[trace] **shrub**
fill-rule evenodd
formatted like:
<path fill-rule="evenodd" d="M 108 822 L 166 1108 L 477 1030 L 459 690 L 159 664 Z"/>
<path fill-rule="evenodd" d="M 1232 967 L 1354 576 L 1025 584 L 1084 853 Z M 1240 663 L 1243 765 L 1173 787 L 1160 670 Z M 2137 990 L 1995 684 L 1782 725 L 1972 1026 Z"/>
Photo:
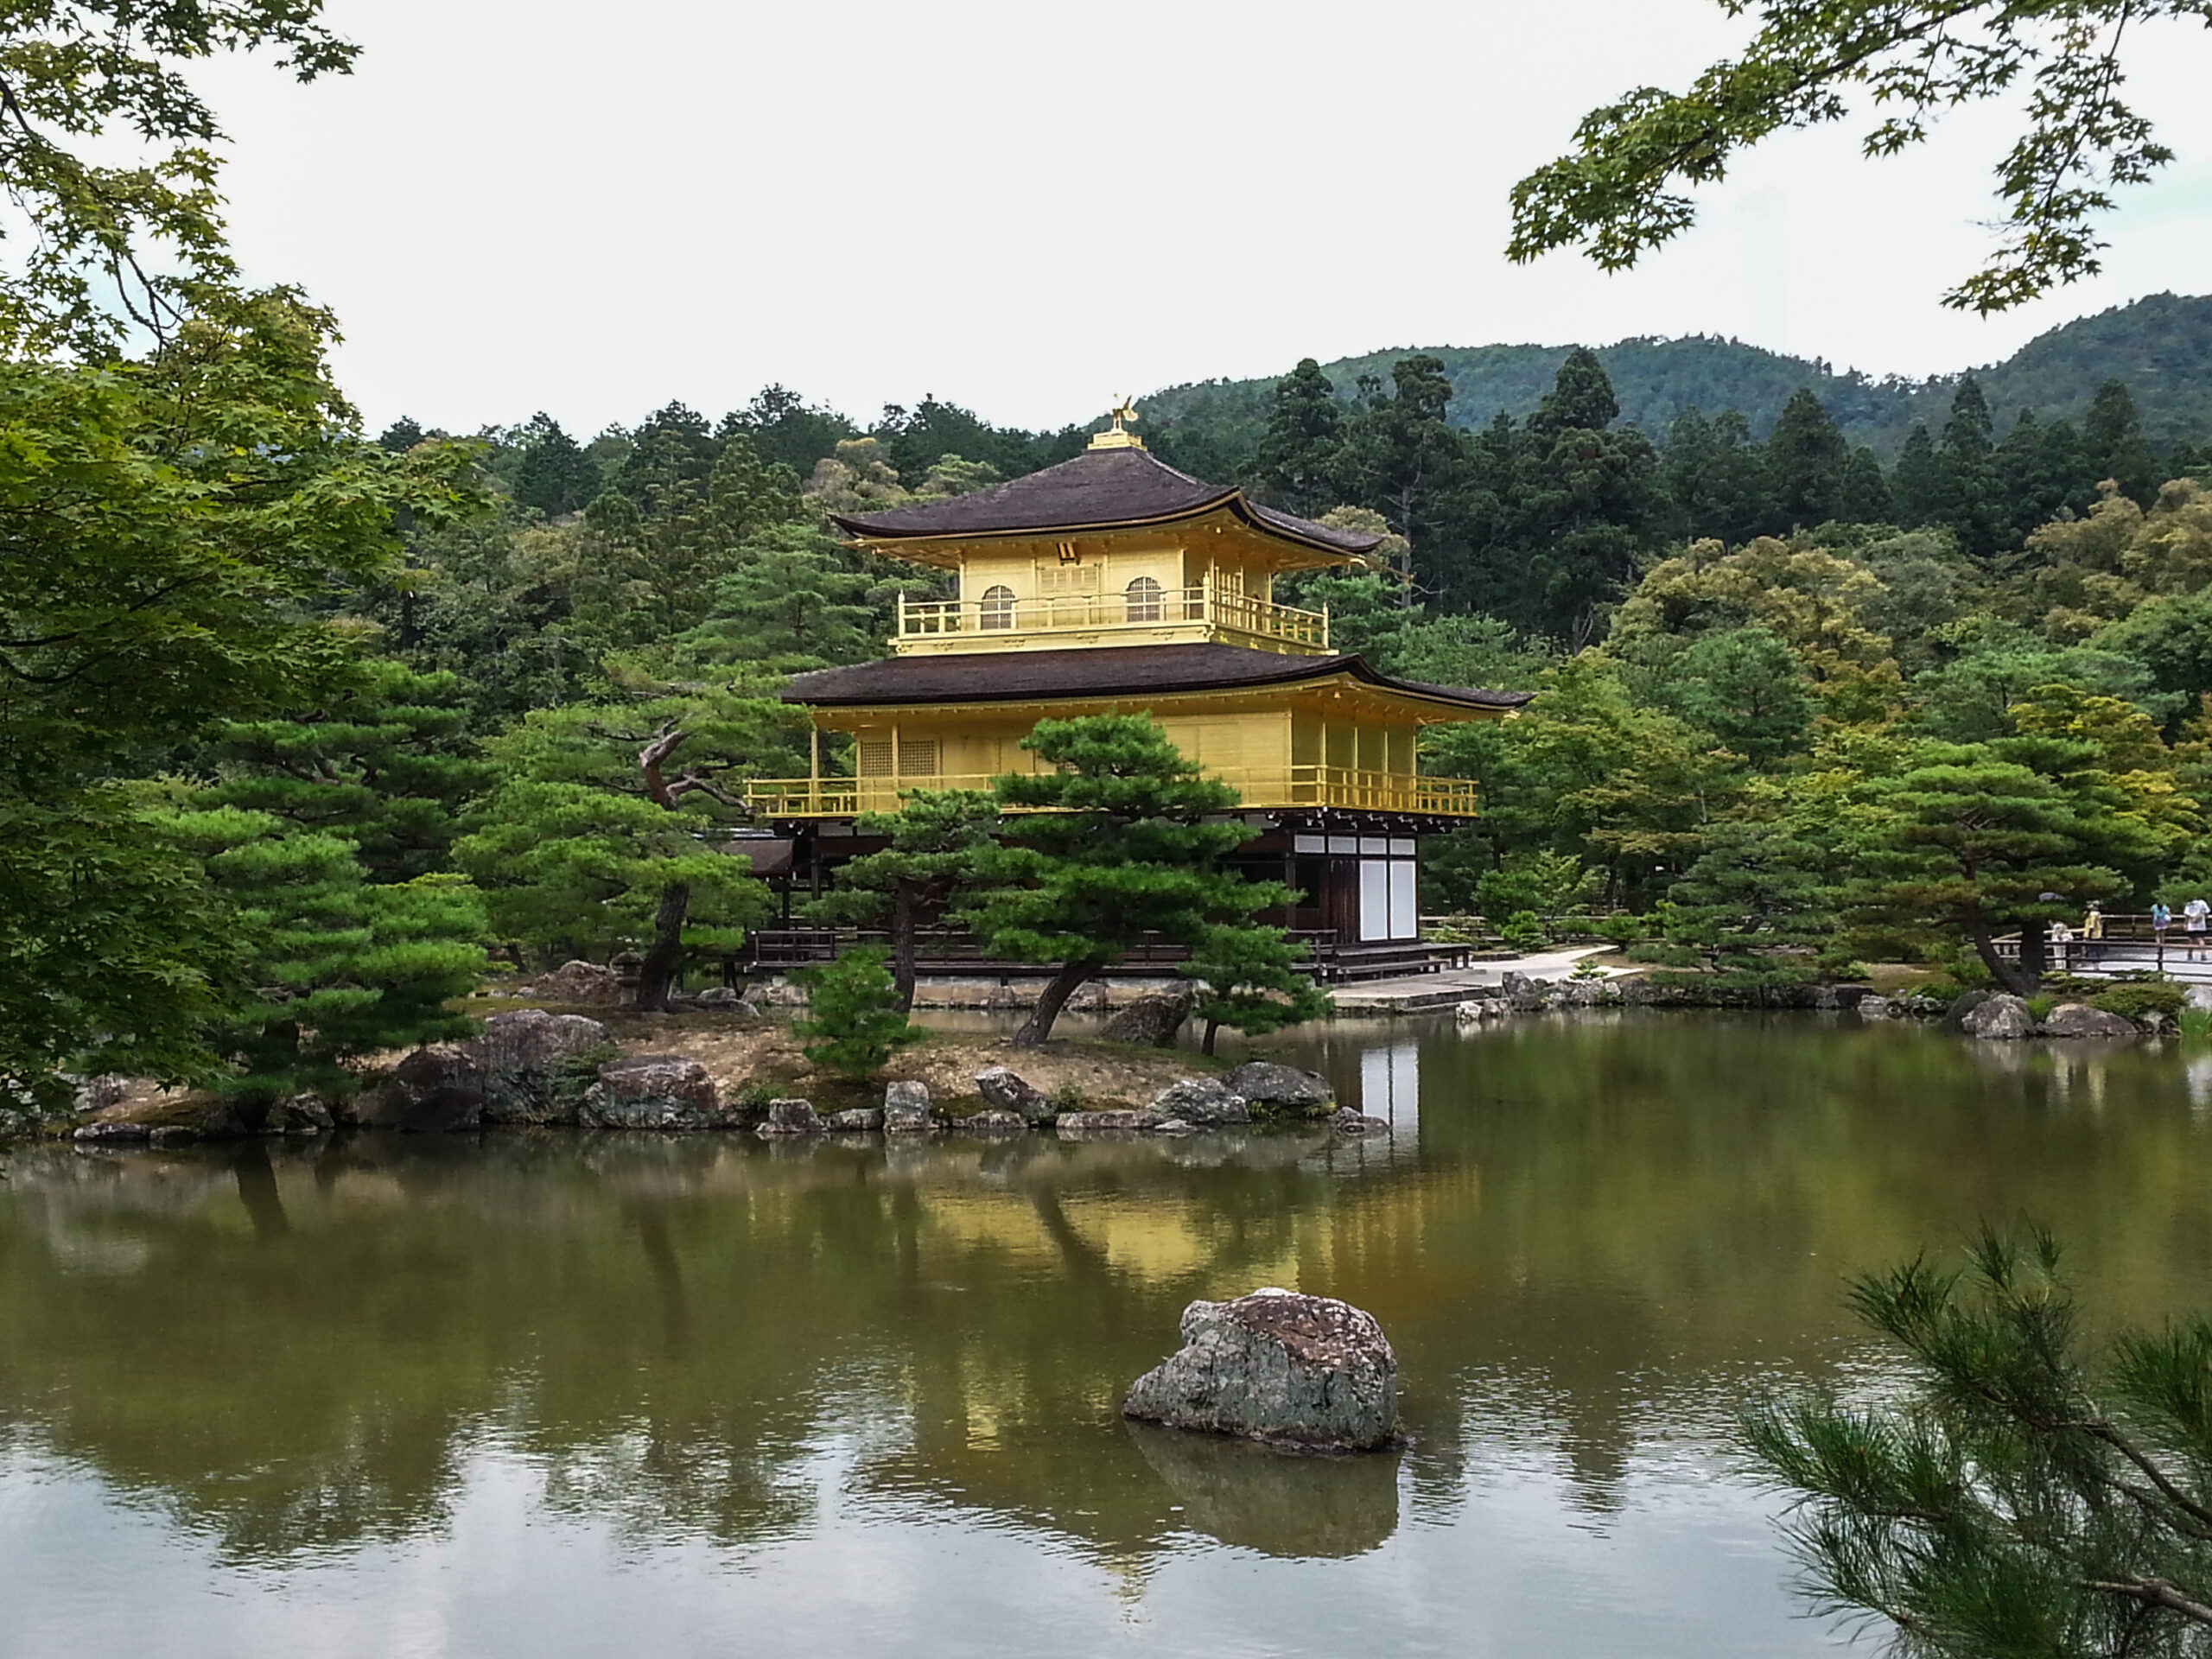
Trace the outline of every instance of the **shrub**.
<path fill-rule="evenodd" d="M 2057 997 L 2048 995 L 2041 995 L 2026 998 L 2026 1005 L 2031 1016 L 2039 1023 L 2048 1019 L 2049 1015 L 2058 1004 Z"/>
<path fill-rule="evenodd" d="M 2177 1017 L 2188 1005 L 2185 988 L 2175 983 L 2150 981 L 2121 983 L 2100 991 L 2089 999 L 2091 1006 L 2139 1021 L 2152 1013 L 2169 1020 Z"/>
<path fill-rule="evenodd" d="M 1541 949 L 1550 943 L 1548 935 L 1535 914 L 1529 911 L 1521 911 L 1509 917 L 1499 927 L 1500 938 L 1505 944 L 1517 950 L 1527 952 Z"/>
<path fill-rule="evenodd" d="M 863 1081 L 878 1072 L 898 1048 L 925 1039 L 927 1033 L 910 1023 L 899 1006 L 898 990 L 886 965 L 889 952 L 880 946 L 851 950 L 827 967 L 801 970 L 792 976 L 805 983 L 810 992 L 810 1018 L 794 1022 L 793 1031 L 803 1038 L 816 1039 L 803 1048 L 808 1060 L 852 1081 Z"/>
<path fill-rule="evenodd" d="M 2177 1024 L 2181 1035 L 2185 1039 L 2200 1039 L 2212 1037 L 2212 1010 L 2191 1006 L 2183 1008 L 2177 1016 Z"/>

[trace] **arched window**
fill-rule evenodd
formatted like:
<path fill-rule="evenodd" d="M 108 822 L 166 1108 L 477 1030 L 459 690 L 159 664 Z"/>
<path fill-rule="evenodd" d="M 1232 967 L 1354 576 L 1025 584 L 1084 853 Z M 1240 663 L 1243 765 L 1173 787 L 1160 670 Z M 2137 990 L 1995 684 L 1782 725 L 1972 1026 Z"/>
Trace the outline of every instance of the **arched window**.
<path fill-rule="evenodd" d="M 1011 629 L 1014 625 L 1014 594 L 1009 587 L 999 583 L 988 588 L 982 595 L 980 603 L 980 626 L 985 629 Z"/>
<path fill-rule="evenodd" d="M 1132 622 L 1157 622 L 1162 619 L 1163 588 L 1157 581 L 1148 576 L 1139 576 L 1129 582 L 1125 588 L 1128 620 Z"/>

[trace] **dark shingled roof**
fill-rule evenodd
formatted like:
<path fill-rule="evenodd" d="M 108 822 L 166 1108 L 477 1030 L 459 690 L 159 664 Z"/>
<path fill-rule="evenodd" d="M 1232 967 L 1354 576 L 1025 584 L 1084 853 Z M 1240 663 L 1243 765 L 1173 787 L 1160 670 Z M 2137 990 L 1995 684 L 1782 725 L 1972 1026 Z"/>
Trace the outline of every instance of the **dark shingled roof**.
<path fill-rule="evenodd" d="M 1061 531 L 1082 531 L 1185 519 L 1224 507 L 1252 525 L 1325 551 L 1343 555 L 1363 555 L 1380 544 L 1381 536 L 1323 526 L 1246 500 L 1241 489 L 1206 484 L 1163 463 L 1141 448 L 1092 450 L 1042 471 L 941 502 L 864 515 L 832 515 L 833 522 L 855 536 L 884 541 Z"/>
<path fill-rule="evenodd" d="M 824 707 L 1020 701 L 1207 690 L 1293 683 L 1347 672 L 1365 683 L 1466 708 L 1492 710 L 1516 709 L 1529 702 L 1534 693 L 1462 689 L 1395 679 L 1372 669 L 1357 654 L 1296 657 L 1216 643 L 907 656 L 795 675 L 783 701 Z"/>

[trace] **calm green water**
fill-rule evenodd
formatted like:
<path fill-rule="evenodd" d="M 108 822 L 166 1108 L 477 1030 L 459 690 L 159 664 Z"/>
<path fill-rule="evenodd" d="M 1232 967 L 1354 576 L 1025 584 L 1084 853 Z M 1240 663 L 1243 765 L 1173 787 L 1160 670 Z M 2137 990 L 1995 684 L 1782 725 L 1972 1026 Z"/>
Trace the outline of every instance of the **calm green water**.
<path fill-rule="evenodd" d="M 378 1139 L 201 1154 L 19 1154 L 0 1187 L 0 1656 L 296 1656 L 1359 1654 L 1711 1656 L 1833 1653 L 1841 1638 L 1796 1611 L 1762 1497 L 1730 1460 L 1731 1413 L 1754 1389 L 1873 1363 L 1838 1307 L 1843 1274 L 2024 1211 L 2063 1228 L 2102 1308 L 2131 1318 L 2212 1300 L 2212 1069 L 2145 1047 L 2063 1055 L 1822 1020 L 1594 1016 L 1462 1036 L 1446 1024 L 1338 1025 L 1300 1052 L 1399 1128 L 1394 1141 L 1332 1147 L 1312 1134 L 1096 1144 L 768 1147 L 728 1138 Z M 1170 1348 L 1181 1306 L 1267 1283 L 1344 1296 L 1376 1313 L 1400 1351 L 1411 1448 L 1392 1459 L 1316 1462 L 1123 1426 L 1121 1388 Z"/>

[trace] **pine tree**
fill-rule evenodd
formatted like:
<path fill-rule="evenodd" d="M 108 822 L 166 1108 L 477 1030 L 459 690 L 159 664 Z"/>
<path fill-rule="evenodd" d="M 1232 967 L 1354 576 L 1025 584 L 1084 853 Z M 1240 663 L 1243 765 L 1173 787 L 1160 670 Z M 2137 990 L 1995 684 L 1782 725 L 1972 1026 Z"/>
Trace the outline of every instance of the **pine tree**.
<path fill-rule="evenodd" d="M 865 925 L 888 925 L 893 976 L 901 1012 L 911 1009 L 916 988 L 918 926 L 925 915 L 944 912 L 977 874 L 989 849 L 999 815 L 995 797 L 977 791 L 920 791 L 910 795 L 897 813 L 862 815 L 855 825 L 861 835 L 888 836 L 890 845 L 837 867 L 835 888 L 815 906 L 822 919 Z"/>
<path fill-rule="evenodd" d="M 851 1081 L 861 1081 L 878 1074 L 898 1048 L 925 1039 L 927 1032 L 910 1024 L 886 963 L 887 951 L 880 946 L 850 949 L 828 966 L 801 970 L 794 976 L 810 990 L 808 1017 L 793 1022 L 793 1032 L 808 1041 L 802 1051 L 810 1063 L 826 1067 Z"/>
<path fill-rule="evenodd" d="M 269 813 L 301 830 L 326 831 L 353 842 L 366 880 L 381 883 L 404 880 L 444 869 L 462 804 L 492 781 L 493 769 L 474 753 L 457 675 L 423 674 L 385 658 L 353 658 L 332 665 L 324 697 L 285 716 L 228 722 L 216 732 L 202 756 L 219 779 L 204 795 L 207 803 Z"/>
<path fill-rule="evenodd" d="M 708 667 L 753 664 L 779 674 L 865 660 L 877 653 L 876 613 L 866 601 L 868 580 L 849 567 L 838 545 L 821 531 L 804 524 L 768 524 L 737 544 L 729 571 L 711 583 L 709 616 L 671 642 L 677 661 Z"/>
<path fill-rule="evenodd" d="M 1215 926 L 1242 925 L 1258 912 L 1287 904 L 1290 893 L 1278 885 L 1252 883 L 1219 864 L 1253 832 L 1232 814 L 1238 797 L 1179 753 L 1152 719 L 1140 715 L 1040 721 L 1023 743 L 1050 770 L 1000 777 L 995 785 L 1001 807 L 1025 809 L 1008 817 L 982 874 L 988 885 L 960 912 L 988 956 L 1059 965 L 1014 1042 L 1030 1047 L 1045 1042 L 1070 994 L 1150 934 L 1194 946 Z"/>
<path fill-rule="evenodd" d="M 1192 958 L 1178 970 L 1199 983 L 1192 1014 L 1205 1024 L 1203 1052 L 1214 1054 L 1218 1029 L 1224 1025 L 1251 1037 L 1324 1016 L 1331 1007 L 1330 997 L 1297 967 L 1310 953 L 1305 945 L 1293 942 L 1281 928 L 1250 925 L 1205 928 L 1192 946 Z"/>
<path fill-rule="evenodd" d="M 2119 484 L 2120 493 L 2146 509 L 2155 501 L 2160 480 L 2157 460 L 2143 434 L 2131 392 L 2124 382 L 2114 377 L 2101 384 L 2085 418 L 2082 441 L 2099 481 L 2109 480 Z"/>
<path fill-rule="evenodd" d="M 744 775 L 786 775 L 805 765 L 788 709 L 719 691 L 637 702 L 537 710 L 485 747 L 501 779 L 478 804 L 454 855 L 485 892 L 499 937 L 601 959 L 626 945 L 645 948 L 634 1003 L 642 1011 L 661 1011 L 687 953 L 732 951 L 770 908 L 766 891 L 746 862 L 714 844 L 717 830 L 741 817 L 734 781 Z"/>
<path fill-rule="evenodd" d="M 1751 626 L 1710 633 L 1692 643 L 1668 668 L 1665 697 L 1682 716 L 1713 734 L 1727 749 L 1756 763 L 1768 764 L 1805 747 L 1815 714 L 1814 701 L 1803 683 L 1797 658 L 1783 640 L 1764 628 Z"/>
<path fill-rule="evenodd" d="M 1784 1526 L 1820 1600 L 1836 1611 L 1872 1614 L 1893 1624 L 1899 1650 L 1926 1659 L 2202 1654 L 2212 1618 L 2212 1452 L 2206 1437 L 2208 1373 L 2212 1373 L 2212 1319 L 2192 1314 L 2155 1332 L 2120 1332 L 2099 1355 L 2083 1351 L 2079 1311 L 2051 1236 L 2032 1229 L 2025 1246 L 1984 1229 L 1962 1275 L 1922 1259 L 1853 1283 L 1849 1300 L 1862 1320 L 1900 1350 L 1903 1363 L 1882 1367 L 1895 1383 L 1854 1404 L 1822 1393 L 1759 1403 L 1745 1420 L 1748 1448 L 1796 1503 Z"/>
<path fill-rule="evenodd" d="M 1441 360 L 1422 353 L 1395 364 L 1391 395 L 1384 395 L 1377 384 L 1363 381 L 1364 408 L 1347 426 L 1338 454 L 1343 481 L 1360 505 L 1383 513 L 1391 528 L 1412 543 L 1414 563 L 1425 579 L 1440 582 L 1445 578 L 1439 553 L 1450 538 L 1448 526 L 1457 496 L 1470 482 L 1471 465 L 1465 439 L 1447 421 L 1451 387 Z"/>
<path fill-rule="evenodd" d="M 1964 938 L 1997 982 L 2021 995 L 2033 995 L 2044 974 L 2043 930 L 2049 922 L 2077 913 L 2088 899 L 2112 900 L 2145 879 L 2164 848 L 2159 830 L 2127 810 L 2131 804 L 2095 767 L 2096 753 L 2088 745 L 2050 739 L 2010 738 L 1981 744 L 1927 746 L 1907 772 L 1868 784 L 1852 861 L 1864 873 L 1847 892 L 1853 925 L 1890 933 L 1919 933 L 1938 943 Z M 2017 962 L 2003 959 L 1995 945 L 1999 935 L 2017 930 L 2023 945 Z"/>
<path fill-rule="evenodd" d="M 1768 466 L 1781 516 L 1790 528 L 1812 528 L 1840 516 L 1844 474 L 1850 452 L 1843 434 L 1816 395 L 1808 388 L 1802 388 L 1789 397 L 1766 445 Z"/>
<path fill-rule="evenodd" d="M 1835 929 L 1835 890 L 1823 872 L 1824 851 L 1782 822 L 1721 822 L 1707 828 L 1703 852 L 1669 891 L 1659 939 L 1634 954 L 1672 967 L 1700 967 L 1725 986 L 1758 990 L 1808 983 L 1818 976 Z"/>
<path fill-rule="evenodd" d="M 1337 499 L 1344 416 L 1332 385 L 1313 359 L 1304 359 L 1276 385 L 1265 432 L 1255 462 L 1255 477 L 1269 499 L 1291 512 L 1313 518 Z"/>
<path fill-rule="evenodd" d="M 462 877 L 435 874 L 385 885 L 368 881 L 350 840 L 321 830 L 300 829 L 270 814 L 220 804 L 206 793 L 187 790 L 157 821 L 163 836 L 194 852 L 231 908 L 230 921 L 244 958 L 238 995 L 217 1024 L 215 1042 L 233 1069 L 219 1084 L 251 1124 L 286 1094 L 305 1090 L 339 1090 L 352 1085 L 346 1063 L 368 1054 L 466 1035 L 474 1025 L 446 1006 L 475 987 L 484 970 L 485 911 L 480 897 Z"/>

